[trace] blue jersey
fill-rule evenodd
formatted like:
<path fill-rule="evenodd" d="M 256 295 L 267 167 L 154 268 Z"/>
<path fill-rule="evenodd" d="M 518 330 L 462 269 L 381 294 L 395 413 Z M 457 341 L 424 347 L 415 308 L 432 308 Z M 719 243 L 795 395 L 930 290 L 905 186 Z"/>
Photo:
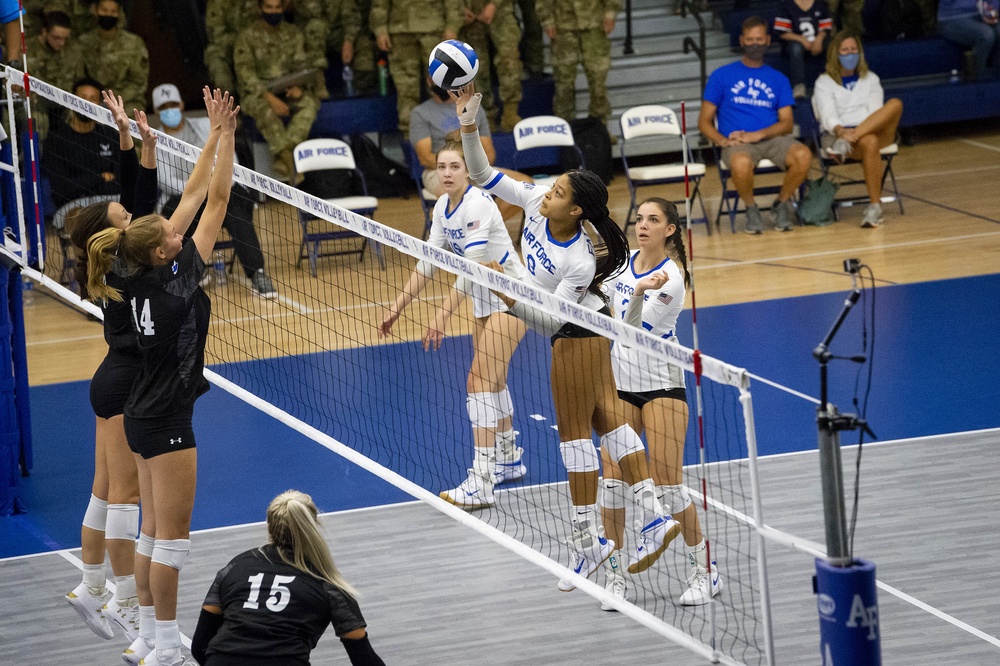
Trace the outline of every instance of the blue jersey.
<path fill-rule="evenodd" d="M 717 119 L 719 132 L 727 137 L 733 132 L 739 130 L 751 132 L 760 130 L 778 123 L 778 112 L 780 108 L 794 106 L 794 99 L 788 77 L 768 65 L 755 68 L 747 67 L 741 60 L 719 68 L 712 73 L 705 87 L 704 99 L 718 107 Z"/>

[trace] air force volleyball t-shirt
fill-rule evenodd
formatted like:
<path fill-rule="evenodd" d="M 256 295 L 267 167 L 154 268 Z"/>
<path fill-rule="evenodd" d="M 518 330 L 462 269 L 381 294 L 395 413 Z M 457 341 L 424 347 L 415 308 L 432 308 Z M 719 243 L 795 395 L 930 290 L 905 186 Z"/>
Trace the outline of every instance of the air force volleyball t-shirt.
<path fill-rule="evenodd" d="M 768 65 L 755 68 L 747 67 L 741 60 L 719 68 L 712 73 L 705 87 L 704 99 L 718 107 L 717 119 L 719 132 L 727 137 L 733 132 L 739 130 L 750 132 L 768 127 L 778 122 L 778 109 L 795 104 L 788 77 Z"/>

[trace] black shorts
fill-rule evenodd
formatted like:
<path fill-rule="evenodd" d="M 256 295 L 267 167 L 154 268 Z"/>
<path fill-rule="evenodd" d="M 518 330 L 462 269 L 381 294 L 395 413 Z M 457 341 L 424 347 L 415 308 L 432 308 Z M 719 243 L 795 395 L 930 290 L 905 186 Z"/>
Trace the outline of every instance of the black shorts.
<path fill-rule="evenodd" d="M 601 337 L 600 334 L 571 322 L 563 325 L 551 338 L 551 343 L 553 346 L 558 339 L 575 339 L 595 337 Z M 597 312 L 611 317 L 611 312 L 609 306 L 604 306 Z"/>
<path fill-rule="evenodd" d="M 126 415 L 124 419 L 124 427 L 130 449 L 144 458 L 148 459 L 171 452 L 196 447 L 192 425 L 193 407 L 188 410 L 170 415 L 152 418 L 136 418 Z"/>
<path fill-rule="evenodd" d="M 90 386 L 90 400 L 95 415 L 100 418 L 107 419 L 123 414 L 124 408 L 141 365 L 140 355 L 121 352 L 111 349 L 93 377 Z"/>
<path fill-rule="evenodd" d="M 670 389 L 659 389 L 651 391 L 638 392 L 618 391 L 619 398 L 631 404 L 640 409 L 650 402 L 657 399 L 666 398 L 674 399 L 686 402 L 686 389 L 678 387 Z"/>

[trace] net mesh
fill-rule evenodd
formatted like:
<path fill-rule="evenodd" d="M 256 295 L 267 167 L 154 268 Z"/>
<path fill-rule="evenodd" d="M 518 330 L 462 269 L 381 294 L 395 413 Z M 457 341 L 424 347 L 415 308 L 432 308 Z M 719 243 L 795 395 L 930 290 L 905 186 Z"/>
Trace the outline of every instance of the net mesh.
<path fill-rule="evenodd" d="M 692 353 L 677 346 L 654 345 L 652 337 L 619 324 L 606 325 L 589 314 L 524 286 L 499 281 L 477 266 L 417 241 L 425 223 L 417 200 L 382 200 L 372 219 L 357 216 L 246 169 L 238 169 L 229 211 L 245 229 L 222 233 L 213 264 L 207 272 L 204 288 L 212 299 L 212 318 L 205 363 L 221 376 L 387 468 L 435 493 L 458 486 L 466 477 L 472 456 L 472 435 L 466 404 L 467 384 L 477 324 L 468 299 L 453 313 L 441 349 L 427 351 L 421 340 L 459 273 L 520 295 L 539 308 L 559 311 L 567 319 L 638 347 L 654 347 L 648 354 L 673 358 L 684 370 L 692 410 L 685 434 L 684 483 L 692 490 L 703 530 L 726 587 L 711 605 L 683 606 L 677 600 L 687 586 L 689 567 L 682 537 L 678 537 L 655 566 L 628 579 L 628 599 L 638 607 L 731 660 L 749 664 L 766 663 L 757 537 L 746 517 L 753 516 L 746 426 L 740 394 L 746 395 L 745 379 L 738 370 L 706 358 L 703 382 L 705 467 L 698 465 Z M 570 562 L 570 496 L 559 448 L 550 379 L 551 341 L 529 330 L 511 359 L 508 386 L 514 405 L 514 426 L 528 472 L 523 479 L 497 487 L 496 504 L 475 516 L 559 563 Z M 42 174 L 52 173 L 47 164 L 62 159 L 78 175 L 84 198 L 116 195 L 95 161 L 75 157 L 80 145 L 51 141 L 52 128 L 42 158 Z M 73 215 L 71 208 L 47 213 L 45 274 L 71 286 L 74 252 L 67 242 L 66 217 Z M 389 339 L 379 339 L 378 326 L 420 258 L 439 266 L 435 276 L 394 325 Z M 198 153 L 196 148 L 164 136 L 158 146 L 158 167 L 184 182 Z M 35 90 L 56 104 L 98 119 L 98 126 L 111 125 L 107 112 L 39 82 Z M 320 251 L 354 252 L 317 260 L 313 276 L 302 235 L 348 229 L 363 235 L 321 242 Z M 278 296 L 263 299 L 248 270 L 256 270 L 254 238 L 259 246 L 259 259 Z M 625 558 L 637 542 L 630 506 L 626 523 Z M 702 487 L 708 491 L 708 512 L 702 510 Z M 53 194 L 65 184 L 49 179 Z M 594 579 L 603 586 L 605 573 L 599 570 Z M 169 192 L 161 192 L 161 204 L 168 204 Z"/>

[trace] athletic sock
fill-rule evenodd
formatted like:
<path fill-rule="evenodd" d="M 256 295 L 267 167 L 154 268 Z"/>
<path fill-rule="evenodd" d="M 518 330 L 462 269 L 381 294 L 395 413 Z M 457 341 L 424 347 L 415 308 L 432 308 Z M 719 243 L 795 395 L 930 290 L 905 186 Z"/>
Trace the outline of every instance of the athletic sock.
<path fill-rule="evenodd" d="M 128 606 L 135 605 L 135 600 L 137 595 L 136 590 L 136 584 L 134 575 L 129 575 L 125 576 L 115 576 L 116 588 L 115 599 L 118 604 L 123 607 Z"/>
<path fill-rule="evenodd" d="M 641 511 L 643 526 L 645 526 L 652 522 L 657 518 L 665 515 L 661 505 L 655 494 L 655 488 L 652 479 L 647 478 L 631 486 L 634 496 L 635 506 Z"/>
<path fill-rule="evenodd" d="M 686 550 L 690 567 L 693 568 L 700 567 L 708 570 L 707 549 L 703 538 L 699 543 L 693 546 L 686 546 Z"/>
<path fill-rule="evenodd" d="M 597 510 L 597 504 L 591 504 L 589 505 L 574 505 L 572 509 L 572 523 L 575 531 L 593 534 L 597 534 L 597 524 L 596 520 Z"/>
<path fill-rule="evenodd" d="M 513 428 L 507 431 L 496 433 L 496 445 L 497 459 L 503 462 L 512 462 L 517 456 L 516 439 Z"/>
<path fill-rule="evenodd" d="M 106 576 L 104 563 L 99 564 L 83 564 L 83 582 L 93 596 L 103 596 L 106 592 Z"/>
<path fill-rule="evenodd" d="M 175 660 L 176 656 L 180 654 L 181 644 L 179 628 L 176 620 L 165 620 L 167 621 L 155 620 L 155 642 L 157 658 L 161 663 L 170 663 Z"/>
<path fill-rule="evenodd" d="M 139 605 L 139 636 L 150 646 L 155 645 L 156 628 L 155 611 L 154 606 L 143 606 Z"/>
<path fill-rule="evenodd" d="M 497 457 L 496 452 L 494 447 L 486 447 L 484 448 L 476 447 L 474 455 L 473 466 L 472 468 L 474 473 L 485 480 L 491 481 L 493 478 L 493 473 Z"/>

